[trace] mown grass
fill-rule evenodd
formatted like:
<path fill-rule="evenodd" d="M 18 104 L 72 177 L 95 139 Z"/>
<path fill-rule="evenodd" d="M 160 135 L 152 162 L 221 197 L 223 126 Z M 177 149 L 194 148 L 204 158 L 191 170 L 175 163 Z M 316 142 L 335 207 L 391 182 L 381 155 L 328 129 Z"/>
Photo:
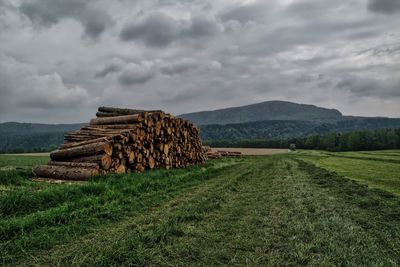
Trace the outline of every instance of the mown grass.
<path fill-rule="evenodd" d="M 398 266 L 400 262 L 400 198 L 385 190 L 371 188 L 326 169 L 318 167 L 313 163 L 318 157 L 329 157 L 310 152 L 308 158 L 302 152 L 286 155 L 251 157 L 210 161 L 206 165 L 176 170 L 161 170 L 140 174 L 118 175 L 102 177 L 85 184 L 65 185 L 49 185 L 38 189 L 30 185 L 24 185 L 0 197 L 0 259 L 4 265 L 89 266 L 207 266 L 213 265 L 288 266 L 308 265 L 313 266 Z"/>
<path fill-rule="evenodd" d="M 400 158 L 396 158 L 400 151 L 398 150 L 391 150 L 389 151 L 365 152 L 349 152 L 333 153 L 317 151 L 309 152 L 300 152 L 299 156 L 319 166 L 345 176 L 374 188 L 379 188 L 400 196 Z"/>

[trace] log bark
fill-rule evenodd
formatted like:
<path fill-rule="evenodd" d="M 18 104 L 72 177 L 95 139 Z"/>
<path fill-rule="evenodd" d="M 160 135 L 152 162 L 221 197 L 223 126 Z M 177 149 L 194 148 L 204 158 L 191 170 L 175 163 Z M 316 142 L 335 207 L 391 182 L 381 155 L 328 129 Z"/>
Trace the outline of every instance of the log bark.
<path fill-rule="evenodd" d="M 97 129 L 98 128 L 109 129 L 126 130 L 130 130 L 134 129 L 140 125 L 137 123 L 133 123 L 131 124 L 111 124 L 99 125 L 95 125 Z"/>
<path fill-rule="evenodd" d="M 74 167 L 88 168 L 92 168 L 99 169 L 99 164 L 95 163 L 90 163 L 86 161 L 87 162 L 68 162 L 54 161 L 50 161 L 49 160 L 48 165 L 57 166 Z"/>
<path fill-rule="evenodd" d="M 88 168 L 65 166 L 42 165 L 35 168 L 33 171 L 34 176 L 39 177 L 58 179 L 69 180 L 88 180 L 91 178 L 100 174 L 99 170 L 95 168 Z"/>
<path fill-rule="evenodd" d="M 67 159 L 68 162 L 86 162 L 94 164 L 98 164 L 101 168 L 105 170 L 109 170 L 111 168 L 112 160 L 111 156 L 106 154 L 100 154 L 96 155 L 83 157 L 79 157 L 75 158 Z"/>
<path fill-rule="evenodd" d="M 96 117 L 110 117 L 117 116 L 121 115 L 121 114 L 114 112 L 103 112 L 99 111 L 96 113 Z M 125 114 L 128 115 L 130 114 Z"/>
<path fill-rule="evenodd" d="M 51 153 L 50 156 L 52 160 L 61 160 L 80 156 L 84 156 L 98 154 L 105 152 L 104 153 L 111 156 L 112 154 L 112 147 L 109 142 L 96 142 L 98 143 L 93 143 L 76 147 L 68 148 L 60 150 L 57 150 Z"/>
<path fill-rule="evenodd" d="M 150 111 L 136 109 L 118 108 L 108 107 L 104 107 L 104 106 L 98 108 L 98 111 L 104 113 L 115 113 L 121 115 L 130 115 L 137 114 L 145 112 L 163 112 L 160 110 L 148 110 Z"/>
<path fill-rule="evenodd" d="M 112 117 L 108 117 L 92 119 L 90 122 L 91 125 L 96 125 L 115 124 L 121 124 L 136 123 L 142 121 L 142 117 L 140 114 L 137 114 L 133 115 L 127 115 Z"/>

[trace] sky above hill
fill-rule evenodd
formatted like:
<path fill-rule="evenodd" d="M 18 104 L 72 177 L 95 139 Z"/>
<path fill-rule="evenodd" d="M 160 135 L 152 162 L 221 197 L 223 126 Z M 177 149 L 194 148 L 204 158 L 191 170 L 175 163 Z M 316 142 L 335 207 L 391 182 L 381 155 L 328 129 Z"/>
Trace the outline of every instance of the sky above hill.
<path fill-rule="evenodd" d="M 347 115 L 400 117 L 400 0 L 339 0 L 335 1 L 303 0 L 248 1 L 228 0 L 67 0 L 0 0 L 0 121 L 51 122 L 83 122 L 94 116 L 97 106 L 104 105 L 149 109 L 162 109 L 175 114 L 236 106 L 271 100 L 284 100 L 338 109 Z"/>

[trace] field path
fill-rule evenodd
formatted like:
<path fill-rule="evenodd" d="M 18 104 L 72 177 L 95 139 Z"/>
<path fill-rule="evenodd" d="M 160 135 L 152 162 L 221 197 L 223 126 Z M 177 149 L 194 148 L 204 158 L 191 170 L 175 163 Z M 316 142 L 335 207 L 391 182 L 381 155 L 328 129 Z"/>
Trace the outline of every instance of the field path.
<path fill-rule="evenodd" d="M 373 190 L 299 160 L 292 156 L 278 155 L 271 157 L 257 157 L 241 159 L 218 172 L 212 178 L 185 188 L 167 201 L 161 202 L 142 212 L 105 226 L 64 244 L 58 245 L 19 263 L 23 265 L 62 265 L 109 266 L 113 265 L 136 266 L 178 266 L 243 265 L 257 266 L 308 265 L 322 266 L 337 265 L 371 265 L 394 266 L 400 264 L 400 227 L 399 198 L 379 190 Z"/>

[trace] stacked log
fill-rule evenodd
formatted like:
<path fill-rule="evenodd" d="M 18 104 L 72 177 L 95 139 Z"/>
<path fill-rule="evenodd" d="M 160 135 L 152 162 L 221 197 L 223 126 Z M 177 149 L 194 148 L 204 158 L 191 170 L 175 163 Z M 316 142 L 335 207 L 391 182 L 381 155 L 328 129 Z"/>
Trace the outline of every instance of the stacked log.
<path fill-rule="evenodd" d="M 34 177 L 70 180 L 86 180 L 100 174 L 111 173 L 124 173 L 133 171 L 142 172 L 147 169 L 162 168 L 180 168 L 203 162 L 206 158 L 203 152 L 198 128 L 188 121 L 165 113 L 159 110 L 146 111 L 142 110 L 111 108 L 113 107 L 99 107 L 96 118 L 92 119 L 88 125 L 83 126 L 80 130 L 67 133 L 64 138 L 65 142 L 55 151 L 50 154 L 51 160 L 48 165 L 39 166 L 33 170 Z"/>

